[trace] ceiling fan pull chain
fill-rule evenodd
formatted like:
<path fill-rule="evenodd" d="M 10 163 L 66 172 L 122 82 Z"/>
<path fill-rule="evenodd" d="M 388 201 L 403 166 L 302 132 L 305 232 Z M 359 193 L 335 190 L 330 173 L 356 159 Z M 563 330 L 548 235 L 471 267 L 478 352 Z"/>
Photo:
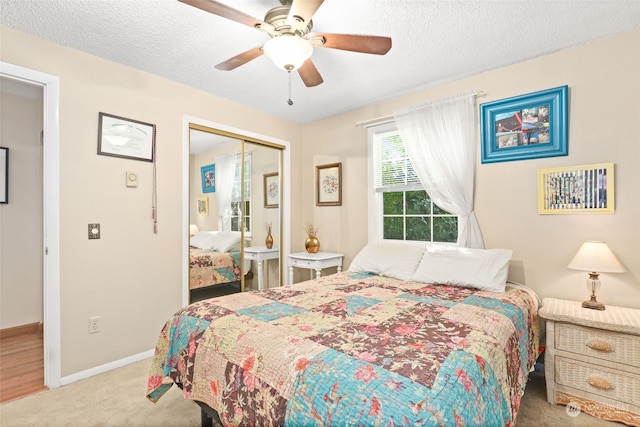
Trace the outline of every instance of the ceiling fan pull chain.
<path fill-rule="evenodd" d="M 293 102 L 291 98 L 291 72 L 289 69 L 288 74 L 288 89 L 289 97 L 287 101 L 288 105 L 292 106 L 293 104 Z"/>

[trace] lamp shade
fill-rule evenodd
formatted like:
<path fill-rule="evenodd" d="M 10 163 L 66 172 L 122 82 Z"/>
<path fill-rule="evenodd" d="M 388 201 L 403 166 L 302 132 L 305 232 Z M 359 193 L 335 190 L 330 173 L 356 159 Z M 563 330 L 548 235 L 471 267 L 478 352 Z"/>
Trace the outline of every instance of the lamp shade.
<path fill-rule="evenodd" d="M 280 68 L 290 71 L 297 69 L 310 57 L 313 51 L 313 47 L 309 41 L 293 35 L 285 34 L 270 39 L 264 44 L 263 48 L 264 54 L 268 57 Z"/>
<path fill-rule="evenodd" d="M 199 232 L 199 227 L 195 224 L 190 224 L 189 229 L 189 233 L 191 237 Z"/>
<path fill-rule="evenodd" d="M 583 243 L 578 251 L 567 267 L 572 269 L 591 272 L 621 273 L 626 271 L 625 270 L 611 251 L 605 242 L 597 241 L 588 241 Z"/>

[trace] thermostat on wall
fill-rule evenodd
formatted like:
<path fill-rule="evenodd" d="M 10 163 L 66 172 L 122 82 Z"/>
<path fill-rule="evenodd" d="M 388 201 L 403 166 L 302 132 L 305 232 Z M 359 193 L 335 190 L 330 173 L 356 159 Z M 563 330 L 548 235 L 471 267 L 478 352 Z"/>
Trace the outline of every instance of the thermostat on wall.
<path fill-rule="evenodd" d="M 137 187 L 138 183 L 138 174 L 135 172 L 126 171 L 126 186 L 129 187 Z"/>

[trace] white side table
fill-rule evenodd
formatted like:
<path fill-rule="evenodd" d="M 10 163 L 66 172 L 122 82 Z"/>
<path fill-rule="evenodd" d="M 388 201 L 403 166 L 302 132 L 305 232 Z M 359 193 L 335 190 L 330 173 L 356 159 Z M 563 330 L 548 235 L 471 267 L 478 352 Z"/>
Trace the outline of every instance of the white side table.
<path fill-rule="evenodd" d="M 321 252 L 315 253 L 299 252 L 299 253 L 288 254 L 289 262 L 289 284 L 293 283 L 293 267 L 312 269 L 311 274 L 311 279 L 313 279 L 313 270 L 315 270 L 315 277 L 320 278 L 322 269 L 332 267 L 337 267 L 337 271 L 341 273 L 342 267 L 343 254 L 337 253 Z"/>
<path fill-rule="evenodd" d="M 580 302 L 549 298 L 544 298 L 539 314 L 546 322 L 545 373 L 548 403 L 570 405 L 599 418 L 640 426 L 640 403 L 638 399 L 640 387 L 640 310 L 607 305 L 604 311 L 583 308 Z"/>
<path fill-rule="evenodd" d="M 255 247 L 244 247 L 244 259 L 249 260 L 256 261 L 257 263 L 258 270 L 257 274 L 258 278 L 258 289 L 261 290 L 263 289 L 264 274 L 263 265 L 264 261 L 272 259 L 279 259 L 279 249 L 274 247 L 270 249 L 266 248 L 266 246 L 259 246 Z"/>

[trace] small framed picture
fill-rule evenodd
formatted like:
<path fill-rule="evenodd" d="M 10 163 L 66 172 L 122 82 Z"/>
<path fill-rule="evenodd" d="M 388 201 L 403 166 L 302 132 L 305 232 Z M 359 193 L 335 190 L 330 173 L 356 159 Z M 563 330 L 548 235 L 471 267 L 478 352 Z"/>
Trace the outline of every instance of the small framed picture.
<path fill-rule="evenodd" d="M 197 212 L 199 216 L 208 216 L 209 214 L 209 210 L 208 197 L 202 197 L 196 199 L 196 204 Z"/>
<path fill-rule="evenodd" d="M 481 163 L 488 163 L 519 160 L 568 155 L 568 86 L 554 88 L 491 102 L 480 105 L 481 137 Z"/>
<path fill-rule="evenodd" d="M 264 174 L 264 208 L 277 208 L 279 205 L 279 175 L 276 171 L 275 173 Z"/>
<path fill-rule="evenodd" d="M 202 166 L 201 168 L 202 190 L 203 193 L 208 193 L 215 192 L 215 163 L 210 165 Z"/>
<path fill-rule="evenodd" d="M 8 204 L 8 195 L 9 189 L 8 185 L 9 177 L 8 170 L 9 162 L 9 148 L 5 147 L 0 147 L 0 204 Z"/>
<path fill-rule="evenodd" d="M 614 200 L 615 189 L 614 170 L 614 163 L 600 163 L 587 165 L 538 169 L 538 208 L 539 214 L 570 214 L 593 213 L 613 213 L 615 209 Z"/>
<path fill-rule="evenodd" d="M 316 206 L 341 206 L 341 190 L 342 186 L 341 179 L 341 163 L 331 163 L 333 164 L 320 165 L 316 166 Z"/>
<path fill-rule="evenodd" d="M 98 139 L 98 154 L 137 160 L 152 162 L 154 161 L 155 147 L 155 137 L 156 125 L 99 112 Z"/>

